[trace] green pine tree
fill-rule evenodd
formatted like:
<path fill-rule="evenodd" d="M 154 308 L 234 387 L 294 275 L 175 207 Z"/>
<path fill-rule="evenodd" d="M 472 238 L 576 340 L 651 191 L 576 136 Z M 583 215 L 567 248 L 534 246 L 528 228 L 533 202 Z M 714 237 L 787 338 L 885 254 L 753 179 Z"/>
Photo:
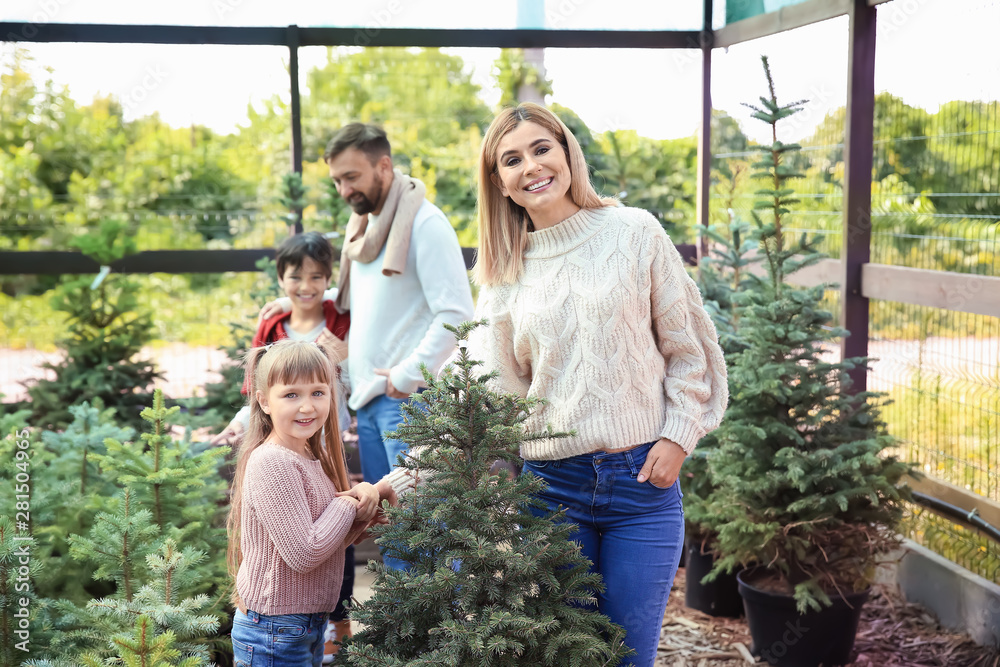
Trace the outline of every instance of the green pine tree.
<path fill-rule="evenodd" d="M 100 397 L 107 407 L 114 408 L 121 423 L 138 427 L 140 407 L 149 401 L 148 389 L 160 375 L 151 363 L 137 358 L 144 344 L 151 341 L 153 328 L 149 314 L 139 306 L 139 284 L 121 273 L 111 273 L 94 288 L 92 276 L 65 279 L 53 298 L 53 308 L 66 313 L 68 336 L 59 343 L 66 355 L 61 361 L 43 363 L 44 368 L 56 374 L 54 379 L 39 380 L 28 387 L 33 412 L 32 421 L 33 426 L 54 429 L 64 428 L 72 419 L 68 407 Z M 136 250 L 135 240 L 120 222 L 104 221 L 95 232 L 78 237 L 73 244 L 104 267 Z"/>
<path fill-rule="evenodd" d="M 140 416 L 150 425 L 151 431 L 142 433 L 138 442 L 123 442 L 110 438 L 105 441 L 107 454 L 96 454 L 92 457 L 102 468 L 107 478 L 134 490 L 142 503 L 152 511 L 154 522 L 165 533 L 169 526 L 182 532 L 174 537 L 183 538 L 186 544 L 193 537 L 192 532 L 201 532 L 222 514 L 222 508 L 205 507 L 206 501 L 220 502 L 224 499 L 225 483 L 218 475 L 218 466 L 229 451 L 228 447 L 214 448 L 193 454 L 189 442 L 175 440 L 171 435 L 170 428 L 173 416 L 180 410 L 179 406 L 166 408 L 162 393 L 158 388 L 154 393 L 152 406 L 144 409 Z"/>
<path fill-rule="evenodd" d="M 145 556 L 153 551 L 161 530 L 154 520 L 151 510 L 140 508 L 134 491 L 127 487 L 117 496 L 113 511 L 98 514 L 88 536 L 74 535 L 70 537 L 70 555 L 77 560 L 92 561 L 97 567 L 94 573 L 95 579 L 115 582 L 117 593 L 130 602 L 143 582 Z"/>
<path fill-rule="evenodd" d="M 803 235 L 795 242 L 782 230 L 796 201 L 788 180 L 801 176 L 787 164 L 799 146 L 777 140 L 777 123 L 800 110 L 803 102 L 779 105 L 766 57 L 763 61 L 770 93 L 752 115 L 772 126 L 772 145 L 761 147 L 762 159 L 753 165 L 755 178 L 765 182 L 754 208 L 754 237 L 759 242 L 768 277 L 755 289 L 741 291 L 733 295 L 739 316 L 739 334 L 748 346 L 730 358 L 729 372 L 734 396 L 723 424 L 716 433 L 719 445 L 708 460 L 715 489 L 708 502 L 706 515 L 718 536 L 716 573 L 749 564 L 761 564 L 778 580 L 778 588 L 794 595 L 800 612 L 830 603 L 830 595 L 864 589 L 871 580 L 877 558 L 898 544 L 895 529 L 902 515 L 904 494 L 899 481 L 909 467 L 884 453 L 894 442 L 880 417 L 879 395 L 869 392 L 850 393 L 849 369 L 866 364 L 865 358 L 830 361 L 826 352 L 847 330 L 828 326 L 833 316 L 821 306 L 825 287 L 799 288 L 785 283 L 786 276 L 821 259 L 812 242 Z"/>
<path fill-rule="evenodd" d="M 129 427 L 119 427 L 115 422 L 115 409 L 104 409 L 100 398 L 95 398 L 93 406 L 85 402 L 69 409 L 73 420 L 63 432 L 43 431 L 39 442 L 33 443 L 34 455 L 33 464 L 36 469 L 44 468 L 44 481 L 33 485 L 32 494 L 33 534 L 37 540 L 39 555 L 46 564 L 46 576 L 35 581 L 40 594 L 55 599 L 67 599 L 82 605 L 94 595 L 103 595 L 114 589 L 111 585 L 93 582 L 91 566 L 70 557 L 68 541 L 70 534 L 85 534 L 94 523 L 96 514 L 106 508 L 109 499 L 117 493 L 117 487 L 102 475 L 94 456 L 105 452 L 105 438 L 132 438 L 135 431 Z"/>
<path fill-rule="evenodd" d="M 735 309 L 734 295 L 742 291 L 755 289 L 761 279 L 749 270 L 761 259 L 752 254 L 759 244 L 750 233 L 749 224 L 735 217 L 730 218 L 737 187 L 745 174 L 745 168 L 738 164 L 734 169 L 724 164 L 716 173 L 723 200 L 723 213 L 726 220 L 701 230 L 709 242 L 707 255 L 700 260 L 697 280 L 706 310 L 712 318 L 728 366 L 735 354 L 746 349 L 746 343 L 738 334 L 738 315 Z M 718 445 L 717 432 L 713 431 L 701 439 L 692 454 L 685 459 L 680 478 L 685 499 L 684 504 L 687 539 L 699 542 L 703 547 L 710 547 L 715 535 L 709 527 L 711 517 L 705 502 L 715 488 L 708 470 L 708 458 Z M 732 397 L 739 393 L 729 377 L 729 392 Z"/>
<path fill-rule="evenodd" d="M 208 612 L 212 600 L 205 594 L 188 596 L 198 586 L 201 573 L 196 568 L 206 560 L 206 553 L 191 548 L 179 549 L 174 539 L 166 539 L 156 552 L 146 558 L 149 580 L 131 600 L 119 597 L 107 598 L 91 601 L 86 609 L 94 617 L 107 620 L 114 624 L 125 623 L 123 629 L 111 636 L 110 643 L 115 646 L 114 653 L 127 664 L 148 665 L 158 664 L 184 666 L 207 665 L 210 660 L 210 647 L 224 642 L 213 637 L 219 628 L 219 617 Z M 103 658 L 101 650 L 91 655 Z"/>
<path fill-rule="evenodd" d="M 15 522 L 6 516 L 0 516 L 0 665 L 17 665 L 29 654 L 25 650 L 33 650 L 47 640 L 48 632 L 43 632 L 40 599 L 34 589 L 33 581 L 37 580 L 43 571 L 44 564 L 35 545 L 26 531 L 16 529 Z"/>
<path fill-rule="evenodd" d="M 301 173 L 292 171 L 283 175 L 280 195 L 277 202 L 288 210 L 285 219 L 290 231 L 294 229 L 296 224 L 301 222 L 302 211 L 308 204 L 306 197 L 307 189 L 304 184 Z"/>
<path fill-rule="evenodd" d="M 161 392 L 156 390 L 152 405 L 141 413 L 151 427 L 138 442 L 122 443 L 111 437 L 104 440 L 105 453 L 92 453 L 88 458 L 97 468 L 88 497 L 104 484 L 119 483 L 125 487 L 94 519 L 86 535 L 76 534 L 69 536 L 69 555 L 93 571 L 93 579 L 110 583 L 108 594 L 84 604 L 71 599 L 59 599 L 46 607 L 53 628 L 47 656 L 28 663 L 40 667 L 65 667 L 85 664 L 206 665 L 226 641 L 215 637 L 229 591 L 224 559 L 225 545 L 224 516 L 225 485 L 216 470 L 228 447 L 194 454 L 188 441 L 174 441 L 171 436 L 171 419 L 180 408 L 166 408 Z M 72 489 L 79 488 L 81 458 L 63 454 L 73 471 Z M 97 421 L 88 434 L 78 436 L 80 443 L 108 426 Z M 93 409 L 76 411 L 81 418 L 93 417 Z"/>
<path fill-rule="evenodd" d="M 599 575 L 589 573 L 589 564 L 571 538 L 573 527 L 534 498 L 545 484 L 536 476 L 489 475 L 488 469 L 495 460 L 514 460 L 523 441 L 567 434 L 523 432 L 523 422 L 541 400 L 495 393 L 486 385 L 496 374 L 476 374 L 477 361 L 471 360 L 463 342 L 479 322 L 449 328 L 461 341 L 458 362 L 438 379 L 424 371 L 429 388 L 417 398 L 427 409 L 406 405 L 406 421 L 394 435 L 414 448 L 426 447 L 420 457 L 421 484 L 395 508 L 387 508 L 390 524 L 377 530 L 385 553 L 406 560 L 408 571 L 388 570 L 378 562 L 368 565 L 377 575 L 371 599 L 352 611 L 352 618 L 366 625 L 346 650 L 352 665 L 455 665 L 615 665 L 629 651 L 622 645 L 624 631 L 595 610 L 594 594 L 603 588 Z M 415 470 L 412 459 L 404 464 Z"/>

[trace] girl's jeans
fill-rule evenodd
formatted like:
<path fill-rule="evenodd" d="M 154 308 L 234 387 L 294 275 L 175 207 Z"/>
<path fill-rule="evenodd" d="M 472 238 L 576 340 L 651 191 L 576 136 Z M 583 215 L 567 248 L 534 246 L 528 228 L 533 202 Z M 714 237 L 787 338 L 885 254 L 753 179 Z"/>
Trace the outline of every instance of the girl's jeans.
<path fill-rule="evenodd" d="M 536 474 L 550 485 L 539 496 L 552 509 L 567 508 L 566 518 L 579 526 L 572 538 L 582 545 L 582 553 L 593 563 L 592 570 L 602 575 L 607 590 L 597 596 L 600 611 L 626 630 L 625 644 L 637 652 L 624 660 L 623 664 L 639 667 L 653 667 L 663 618 L 672 584 L 679 564 L 684 536 L 684 519 L 679 482 L 667 489 L 656 488 L 649 481 L 639 484 L 636 479 L 654 442 L 614 455 L 601 452 L 552 461 L 524 461 L 524 474 Z"/>
<path fill-rule="evenodd" d="M 236 667 L 321 667 L 324 645 L 324 634 L 328 613 L 293 614 L 268 616 L 248 610 L 246 614 L 237 609 L 234 619 L 231 636 Z"/>

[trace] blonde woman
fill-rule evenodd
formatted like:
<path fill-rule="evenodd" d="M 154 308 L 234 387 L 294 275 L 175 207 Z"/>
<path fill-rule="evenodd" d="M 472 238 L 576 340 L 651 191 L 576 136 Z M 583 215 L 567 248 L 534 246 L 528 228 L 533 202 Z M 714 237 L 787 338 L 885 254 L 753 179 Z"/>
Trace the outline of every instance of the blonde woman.
<path fill-rule="evenodd" d="M 653 665 L 664 612 L 684 541 L 683 510 L 677 477 L 682 463 L 701 438 L 720 423 L 727 401 L 726 369 L 713 325 L 677 251 L 653 215 L 599 196 L 589 182 L 587 165 L 577 140 L 558 117 L 543 107 L 526 103 L 499 113 L 485 135 L 479 162 L 479 252 L 474 274 L 481 288 L 476 317 L 489 319 L 489 326 L 477 329 L 469 345 L 473 358 L 484 360 L 486 371 L 498 371 L 497 385 L 504 391 L 547 399 L 526 425 L 527 430 L 575 431 L 574 437 L 531 441 L 523 446 L 524 473 L 542 476 L 550 486 L 541 496 L 551 508 L 567 507 L 567 518 L 580 526 L 575 538 L 604 580 L 607 590 L 597 596 L 599 609 L 627 630 L 626 643 L 638 653 L 627 662 L 643 667 Z"/>

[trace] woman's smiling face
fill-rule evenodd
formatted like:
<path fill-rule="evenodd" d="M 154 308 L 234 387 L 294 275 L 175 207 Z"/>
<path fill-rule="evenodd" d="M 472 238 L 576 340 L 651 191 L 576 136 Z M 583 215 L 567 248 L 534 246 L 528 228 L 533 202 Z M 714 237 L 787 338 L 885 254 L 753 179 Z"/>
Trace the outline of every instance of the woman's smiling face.
<path fill-rule="evenodd" d="M 551 227 L 577 212 L 580 208 L 573 202 L 570 192 L 572 177 L 565 150 L 551 132 L 531 121 L 523 121 L 500 141 L 497 153 L 497 174 L 494 182 L 502 194 L 524 208 L 536 229 Z"/>

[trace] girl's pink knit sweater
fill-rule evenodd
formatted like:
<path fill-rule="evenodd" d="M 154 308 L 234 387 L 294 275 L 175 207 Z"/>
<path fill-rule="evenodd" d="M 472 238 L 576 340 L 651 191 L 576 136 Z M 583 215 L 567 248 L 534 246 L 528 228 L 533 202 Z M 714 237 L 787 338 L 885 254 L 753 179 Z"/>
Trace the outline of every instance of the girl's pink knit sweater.
<path fill-rule="evenodd" d="M 275 443 L 265 443 L 251 453 L 243 482 L 243 502 L 241 514 L 241 542 L 242 560 L 237 576 L 237 590 L 246 608 L 267 615 L 330 612 L 336 607 L 342 583 L 345 551 L 344 541 L 355 518 L 355 505 L 348 499 L 335 497 L 336 487 L 325 474 L 319 461 L 311 460 Z"/>

